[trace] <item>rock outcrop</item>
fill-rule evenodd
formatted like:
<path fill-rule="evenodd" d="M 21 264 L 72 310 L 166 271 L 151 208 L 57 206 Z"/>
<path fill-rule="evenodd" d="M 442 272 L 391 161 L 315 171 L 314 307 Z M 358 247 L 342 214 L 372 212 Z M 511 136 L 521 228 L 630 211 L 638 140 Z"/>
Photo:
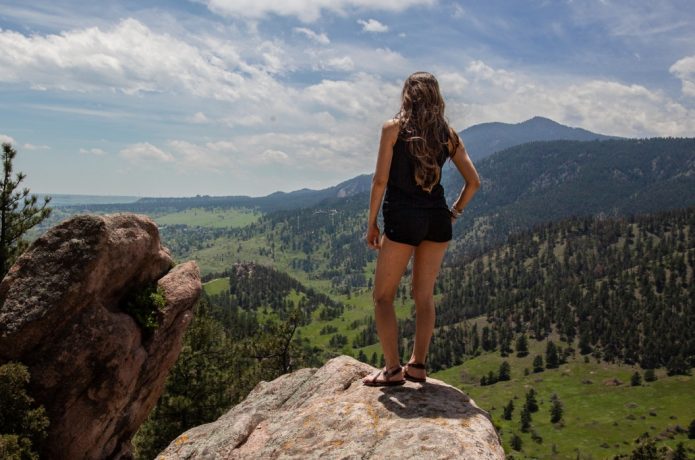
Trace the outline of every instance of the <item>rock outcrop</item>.
<path fill-rule="evenodd" d="M 255 459 L 290 458 L 313 459 L 421 458 L 434 459 L 504 459 L 505 455 L 489 416 L 461 391 L 438 380 L 430 379 L 424 385 L 408 382 L 405 386 L 375 388 L 362 385 L 361 378 L 377 370 L 350 357 L 342 356 L 331 360 L 319 369 L 303 369 L 280 377 L 270 383 L 261 382 L 244 401 L 214 422 L 196 427 L 180 435 L 157 458 L 162 460 L 187 459 Z"/>
<path fill-rule="evenodd" d="M 199 271 L 195 262 L 191 261 L 174 266 L 169 250 L 161 246 L 157 225 L 148 216 L 126 213 L 105 216 L 79 215 L 52 228 L 36 240 L 11 268 L 0 284 L 0 364 L 17 360 L 28 366 L 31 373 L 30 392 L 37 402 L 45 406 L 50 420 L 47 439 L 41 457 L 55 459 L 100 459 L 129 457 L 130 439 L 161 395 L 166 377 L 181 349 L 183 335 L 192 317 L 192 309 L 202 290 Z M 151 333 L 146 333 L 122 308 L 125 297 L 132 291 L 154 282 L 163 289 L 166 304 L 159 315 L 159 326 Z"/>

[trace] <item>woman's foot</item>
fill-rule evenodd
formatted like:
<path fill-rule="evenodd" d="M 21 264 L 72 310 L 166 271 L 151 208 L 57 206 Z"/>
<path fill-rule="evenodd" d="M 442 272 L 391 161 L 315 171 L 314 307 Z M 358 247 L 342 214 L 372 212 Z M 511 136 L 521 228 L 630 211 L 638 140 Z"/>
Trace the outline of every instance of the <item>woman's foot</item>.
<path fill-rule="evenodd" d="M 403 368 L 399 365 L 389 369 L 385 368 L 363 379 L 363 384 L 367 386 L 396 386 L 405 384 L 405 379 L 403 376 Z"/>
<path fill-rule="evenodd" d="M 404 369 L 404 375 L 405 379 L 410 381 L 417 382 L 421 383 L 426 381 L 426 367 L 424 364 L 411 361 L 405 364 Z"/>

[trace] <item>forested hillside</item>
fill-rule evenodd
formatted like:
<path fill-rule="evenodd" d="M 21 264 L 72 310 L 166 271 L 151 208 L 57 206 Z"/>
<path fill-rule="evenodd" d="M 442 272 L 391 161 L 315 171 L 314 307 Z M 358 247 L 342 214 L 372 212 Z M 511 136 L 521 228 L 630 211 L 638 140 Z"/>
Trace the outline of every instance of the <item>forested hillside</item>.
<path fill-rule="evenodd" d="M 481 161 L 477 167 L 482 183 L 481 188 L 466 210 L 465 217 L 455 234 L 466 244 L 458 246 L 457 250 L 464 252 L 502 240 L 509 234 L 529 228 L 534 224 L 567 217 L 600 214 L 617 216 L 640 212 L 653 212 L 695 205 L 695 139 L 656 138 L 643 140 L 571 141 L 534 142 L 499 152 Z M 458 173 L 449 171 L 442 180 L 450 203 L 464 184 Z"/>
<path fill-rule="evenodd" d="M 684 373 L 695 364 L 695 284 L 692 279 L 695 266 L 695 207 L 626 218 L 573 218 L 541 225 L 510 237 L 507 243 L 467 259 L 444 271 L 440 285 L 444 295 L 438 306 L 437 323 L 440 327 L 457 324 L 467 318 L 485 315 L 492 326 L 490 331 L 482 331 L 482 336 L 466 338 L 465 354 L 477 353 L 477 343 L 483 350 L 498 349 L 502 355 L 512 353 L 516 340 L 523 334 L 529 339 L 544 340 L 555 330 L 567 346 L 610 362 L 638 363 L 646 369 L 666 366 L 670 373 Z M 432 358 L 436 363 L 441 355 L 444 362 L 432 366 L 445 367 L 459 361 L 452 351 L 435 351 Z M 438 346 L 447 348 L 448 339 Z"/>

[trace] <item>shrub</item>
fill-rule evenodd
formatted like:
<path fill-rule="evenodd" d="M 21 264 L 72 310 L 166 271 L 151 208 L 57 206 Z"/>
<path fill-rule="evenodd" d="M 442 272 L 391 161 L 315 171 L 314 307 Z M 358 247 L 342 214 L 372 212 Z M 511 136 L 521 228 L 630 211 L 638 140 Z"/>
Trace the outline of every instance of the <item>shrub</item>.
<path fill-rule="evenodd" d="M 657 380 L 654 369 L 647 369 L 644 374 L 644 380 L 647 382 L 651 382 Z"/>
<path fill-rule="evenodd" d="M 46 436 L 46 432 L 49 422 L 43 406 L 34 407 L 34 400 L 27 394 L 26 387 L 30 379 L 29 371 L 23 364 L 11 362 L 0 366 L 0 416 L 0 459 L 39 459 L 37 452 Z"/>
<path fill-rule="evenodd" d="M 159 325 L 159 319 L 161 315 L 161 310 L 166 306 L 166 300 L 164 290 L 155 283 L 151 283 L 133 291 L 127 296 L 123 303 L 123 309 L 134 318 L 141 328 L 150 333 L 156 329 Z"/>

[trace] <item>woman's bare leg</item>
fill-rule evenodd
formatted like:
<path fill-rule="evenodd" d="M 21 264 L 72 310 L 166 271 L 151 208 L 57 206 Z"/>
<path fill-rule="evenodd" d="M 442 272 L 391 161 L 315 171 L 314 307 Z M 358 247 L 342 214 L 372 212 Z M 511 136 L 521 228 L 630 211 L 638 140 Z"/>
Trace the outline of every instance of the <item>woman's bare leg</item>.
<path fill-rule="evenodd" d="M 413 351 L 410 362 L 424 363 L 426 358 L 435 322 L 435 312 L 433 296 L 434 287 L 448 243 L 442 243 L 424 240 L 415 250 L 412 279 L 412 292 L 416 309 L 416 331 Z M 407 372 L 415 377 L 423 377 L 425 372 L 421 369 L 409 368 Z"/>
<path fill-rule="evenodd" d="M 377 257 L 373 297 L 375 308 L 375 321 L 378 334 L 384 354 L 386 368 L 389 369 L 399 365 L 400 361 L 398 350 L 398 338 L 397 321 L 394 306 L 394 301 L 400 281 L 407 267 L 408 262 L 413 252 L 413 246 L 393 241 L 383 235 L 380 249 Z"/>

